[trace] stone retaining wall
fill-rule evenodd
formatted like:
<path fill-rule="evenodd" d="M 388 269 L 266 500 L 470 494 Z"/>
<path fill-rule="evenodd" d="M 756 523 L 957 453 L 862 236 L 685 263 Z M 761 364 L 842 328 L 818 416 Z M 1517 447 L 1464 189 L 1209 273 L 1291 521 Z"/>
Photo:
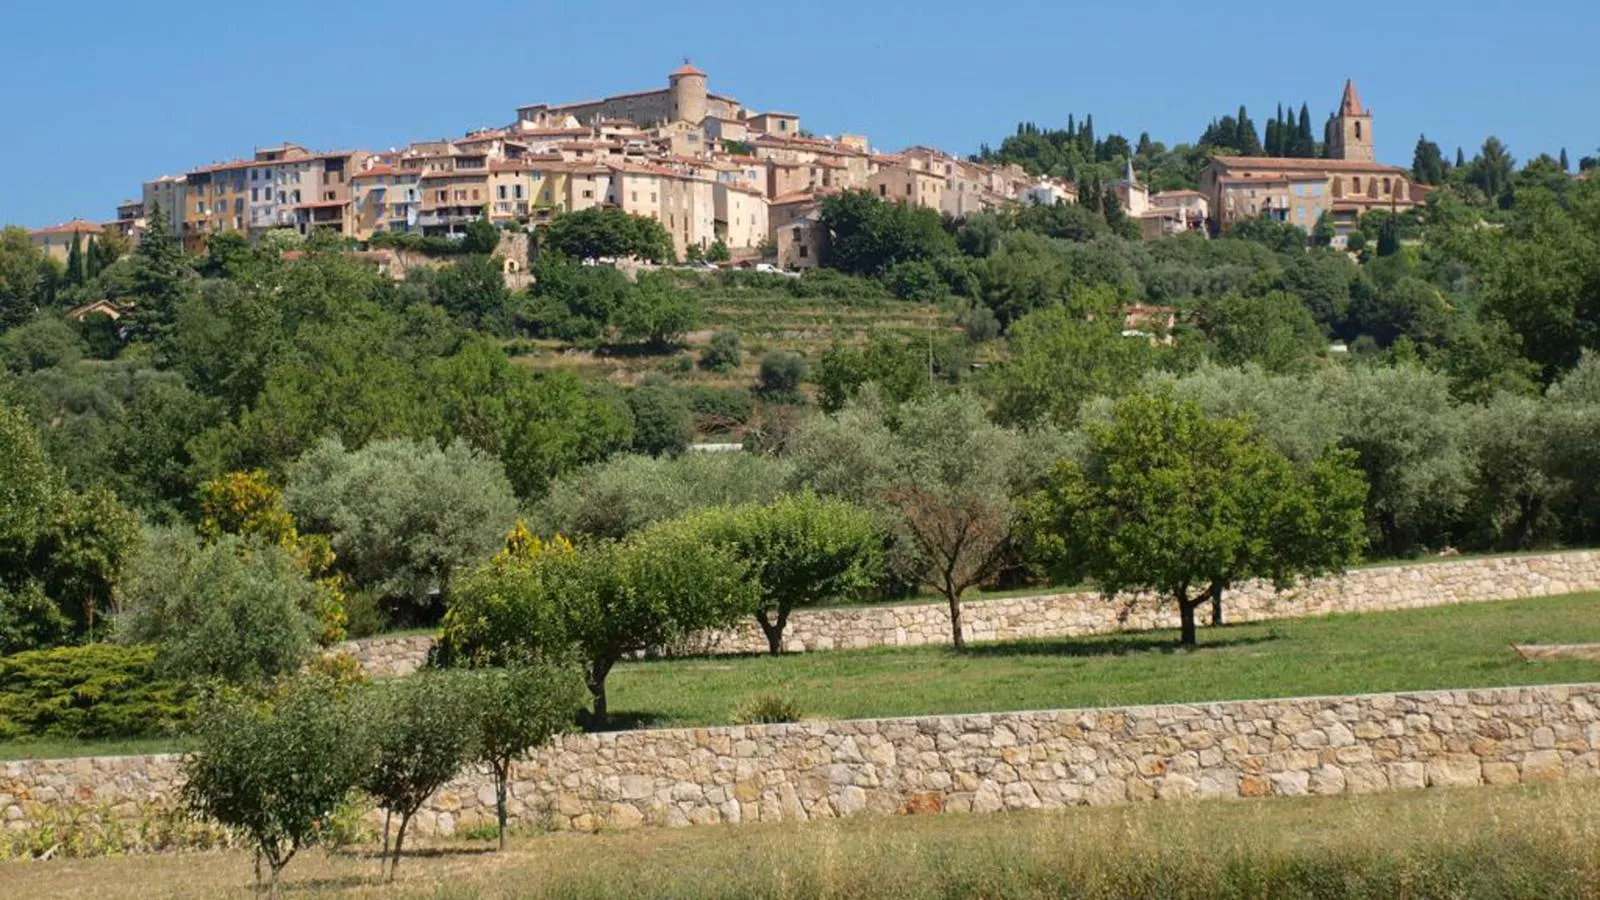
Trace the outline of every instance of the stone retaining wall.
<path fill-rule="evenodd" d="M 1332 794 L 1600 777 L 1600 684 L 1589 684 L 1177 705 L 607 733 L 566 737 L 514 767 L 510 814 L 519 822 L 563 829 L 821 819 L 863 813 L 975 812 L 1160 800 Z M 176 759 L 160 757 L 13 762 L 0 765 L 0 812 L 9 827 L 22 827 L 44 806 L 86 802 L 125 810 L 176 796 Z M 494 819 L 492 782 L 477 773 L 458 779 L 434 796 L 415 823 L 422 834 L 446 834 Z"/>
<path fill-rule="evenodd" d="M 1224 598 L 1226 620 L 1234 622 L 1346 612 L 1369 612 L 1553 595 L 1600 588 L 1600 551 L 1583 551 L 1508 557 L 1452 560 L 1358 569 L 1341 576 L 1312 581 L 1280 594 L 1263 582 L 1245 583 Z M 1092 592 L 1071 592 L 968 602 L 963 611 L 969 641 L 995 641 L 1073 636 L 1178 626 L 1177 616 L 1170 603 L 1137 602 L 1122 617 L 1127 597 L 1109 601 Z M 798 611 L 791 616 L 784 637 L 784 651 L 797 652 L 890 645 L 907 646 L 950 642 L 948 611 L 943 603 L 889 606 L 845 607 Z M 344 645 L 375 675 L 405 674 L 422 664 L 427 655 L 428 637 L 376 638 Z M 705 635 L 691 643 L 693 652 L 766 653 L 766 640 L 753 619 L 729 631 Z"/>

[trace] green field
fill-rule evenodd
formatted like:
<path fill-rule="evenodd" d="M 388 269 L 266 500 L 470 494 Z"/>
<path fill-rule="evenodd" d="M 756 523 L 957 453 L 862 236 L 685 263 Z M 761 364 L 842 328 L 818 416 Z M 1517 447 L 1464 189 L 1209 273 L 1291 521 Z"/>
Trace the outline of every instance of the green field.
<path fill-rule="evenodd" d="M 695 725 L 727 722 L 735 709 L 757 695 L 774 694 L 798 701 L 806 717 L 830 719 L 1059 708 L 1588 681 L 1600 680 L 1600 662 L 1576 660 L 1527 663 L 1510 650 L 1508 642 L 1600 642 L 1600 593 L 1564 597 L 1277 621 L 1201 630 L 1198 650 L 1180 651 L 1173 631 L 974 645 L 962 654 L 945 647 L 892 648 L 733 658 L 699 658 L 622 664 L 611 675 L 608 694 L 614 715 L 626 724 Z"/>
<path fill-rule="evenodd" d="M 607 686 L 615 727 L 662 727 L 732 723 L 739 708 L 763 695 L 796 701 L 805 718 L 826 719 L 884 717 L 1516 685 L 1600 681 L 1600 663 L 1590 660 L 1524 662 L 1507 644 L 1600 642 L 1600 592 L 1570 596 L 1403 611 L 1282 620 L 1201 630 L 1196 650 L 1180 649 L 1175 630 L 974 645 L 959 653 L 947 647 L 883 648 L 769 656 L 704 657 L 619 664 Z M 0 759 L 160 751 L 175 747 L 171 742 L 142 741 L 100 745 L 64 742 L 0 744 Z"/>
<path fill-rule="evenodd" d="M 1571 782 L 1541 788 L 1478 788 L 1339 797 L 1173 803 L 976 816 L 860 817 L 842 821 L 638 830 L 619 834 L 524 834 L 504 853 L 490 852 L 488 842 L 452 841 L 422 846 L 401 865 L 398 885 L 380 885 L 372 848 L 300 854 L 285 871 L 282 896 L 477 898 L 898 898 L 1213 898 L 1592 898 L 1600 896 L 1600 783 Z M 251 857 L 244 851 L 0 864 L 7 896 L 69 898 L 250 897 Z"/>

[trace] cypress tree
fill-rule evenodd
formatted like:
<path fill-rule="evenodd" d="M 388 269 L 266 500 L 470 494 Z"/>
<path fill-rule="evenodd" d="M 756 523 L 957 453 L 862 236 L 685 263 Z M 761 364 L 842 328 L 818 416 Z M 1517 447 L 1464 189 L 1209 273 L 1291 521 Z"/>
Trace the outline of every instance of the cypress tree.
<path fill-rule="evenodd" d="M 1080 149 L 1085 157 L 1091 159 L 1095 158 L 1096 144 L 1092 114 L 1086 114 L 1080 137 Z"/>
<path fill-rule="evenodd" d="M 1236 140 L 1239 152 L 1244 156 L 1261 156 L 1263 152 L 1259 136 L 1252 121 L 1249 118 L 1245 107 L 1241 104 L 1236 125 Z"/>
<path fill-rule="evenodd" d="M 94 237 L 91 237 L 87 245 L 84 266 L 87 278 L 94 278 L 101 270 L 99 248 Z"/>
<path fill-rule="evenodd" d="M 1303 102 L 1300 110 L 1298 124 L 1298 138 L 1295 156 L 1303 158 L 1312 158 L 1316 156 L 1316 146 L 1307 104 Z"/>
<path fill-rule="evenodd" d="M 1461 147 L 1458 145 L 1457 151 L 1456 153 L 1454 166 L 1459 169 L 1465 165 L 1464 155 Z"/>
<path fill-rule="evenodd" d="M 1266 155 L 1270 157 L 1276 157 L 1281 156 L 1279 142 L 1279 119 L 1268 120 L 1265 131 L 1265 139 L 1264 143 Z"/>
<path fill-rule="evenodd" d="M 1563 173 L 1569 172 L 1569 160 L 1566 148 L 1562 147 L 1559 153 L 1559 164 Z"/>
<path fill-rule="evenodd" d="M 68 253 L 66 261 L 66 270 L 65 278 L 68 284 L 77 284 L 82 282 L 84 278 L 84 269 L 82 255 L 81 234 L 74 232 L 73 241 Z"/>

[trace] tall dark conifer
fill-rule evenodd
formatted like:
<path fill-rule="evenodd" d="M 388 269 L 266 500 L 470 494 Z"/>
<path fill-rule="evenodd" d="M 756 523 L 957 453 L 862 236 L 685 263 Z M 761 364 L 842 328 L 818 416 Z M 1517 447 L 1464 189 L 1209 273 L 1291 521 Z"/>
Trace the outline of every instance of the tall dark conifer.
<path fill-rule="evenodd" d="M 74 233 L 73 241 L 67 254 L 65 279 L 68 284 L 80 284 L 84 279 L 85 273 L 83 259 L 82 236 L 78 233 Z"/>
<path fill-rule="evenodd" d="M 1297 133 L 1296 152 L 1292 155 L 1302 158 L 1314 158 L 1316 154 L 1316 145 L 1308 107 L 1303 101 L 1299 114 Z"/>

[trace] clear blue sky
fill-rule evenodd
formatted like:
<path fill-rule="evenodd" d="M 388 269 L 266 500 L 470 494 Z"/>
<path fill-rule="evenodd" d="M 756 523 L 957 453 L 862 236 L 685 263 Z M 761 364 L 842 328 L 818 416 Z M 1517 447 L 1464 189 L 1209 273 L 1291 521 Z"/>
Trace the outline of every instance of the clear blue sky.
<path fill-rule="evenodd" d="M 384 148 L 510 122 L 518 104 L 577 100 L 658 86 L 685 55 L 710 74 L 712 91 L 734 95 L 751 107 L 790 110 L 812 131 L 866 133 L 880 149 L 923 143 L 962 153 L 1005 137 L 1020 119 L 1062 125 L 1069 113 L 1093 112 L 1098 134 L 1148 132 L 1168 144 L 1193 140 L 1210 119 L 1246 103 L 1259 127 L 1279 102 L 1308 101 L 1318 129 L 1351 76 L 1374 113 L 1380 159 L 1407 166 L 1417 134 L 1424 131 L 1451 155 L 1459 144 L 1471 154 L 1487 133 L 1499 134 L 1519 160 L 1566 146 L 1574 163 L 1600 145 L 1600 17 L 1591 0 L 1547 0 L 1525 10 L 1492 0 L 1326 4 L 1062 3 L 1056 0 L 981 3 L 928 0 L 916 4 L 852 2 L 577 2 L 276 0 L 270 3 L 80 0 L 70 4 L 15 3 L 0 13 L 0 221 L 36 227 L 78 216 L 104 221 L 147 180 L 288 139 L 317 148 Z"/>

